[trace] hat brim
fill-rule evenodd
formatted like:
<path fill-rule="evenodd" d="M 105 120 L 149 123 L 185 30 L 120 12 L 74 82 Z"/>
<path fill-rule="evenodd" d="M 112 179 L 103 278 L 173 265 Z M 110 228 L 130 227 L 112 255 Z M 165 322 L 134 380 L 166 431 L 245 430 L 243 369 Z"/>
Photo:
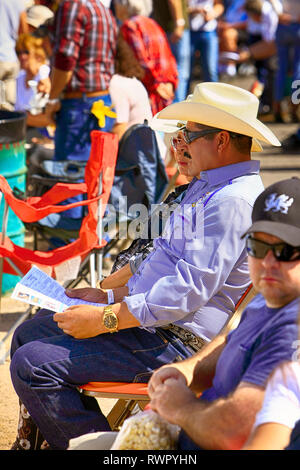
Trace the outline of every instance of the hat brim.
<path fill-rule="evenodd" d="M 264 232 L 271 235 L 275 236 L 279 238 L 285 242 L 295 247 L 300 246 L 300 229 L 294 226 L 289 225 L 277 222 L 265 220 L 261 220 L 254 223 L 252 225 L 242 236 L 241 238 L 244 238 L 248 234 L 255 232 Z"/>
<path fill-rule="evenodd" d="M 260 140 L 271 145 L 279 147 L 281 143 L 269 128 L 257 119 L 250 119 L 246 121 L 222 109 L 206 104 L 187 101 L 174 103 L 161 110 L 154 118 L 158 120 L 162 119 L 166 120 L 183 121 L 191 121 L 213 127 L 218 127 L 230 131 L 250 136 L 254 139 Z"/>
<path fill-rule="evenodd" d="M 174 120 L 162 119 L 157 117 L 159 113 L 157 113 L 151 120 L 148 125 L 155 131 L 159 131 L 167 133 L 173 133 L 177 132 L 180 128 L 186 125 L 186 121 L 179 121 L 178 119 Z"/>

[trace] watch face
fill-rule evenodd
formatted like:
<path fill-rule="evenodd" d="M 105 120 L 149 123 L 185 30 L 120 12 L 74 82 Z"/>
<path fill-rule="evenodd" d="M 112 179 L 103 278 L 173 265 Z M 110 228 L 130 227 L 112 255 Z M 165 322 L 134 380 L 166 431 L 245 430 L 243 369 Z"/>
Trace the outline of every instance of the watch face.
<path fill-rule="evenodd" d="M 109 329 L 113 329 L 117 328 L 118 322 L 117 318 L 115 314 L 112 313 L 110 314 L 105 315 L 104 321 L 104 325 Z"/>

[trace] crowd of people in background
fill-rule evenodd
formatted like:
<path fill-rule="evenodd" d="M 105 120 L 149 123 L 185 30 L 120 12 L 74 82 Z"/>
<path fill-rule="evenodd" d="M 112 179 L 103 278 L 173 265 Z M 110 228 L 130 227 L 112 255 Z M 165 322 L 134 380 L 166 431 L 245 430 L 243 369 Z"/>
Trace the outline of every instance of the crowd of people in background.
<path fill-rule="evenodd" d="M 80 377 L 89 380 L 84 374 L 98 367 L 100 379 L 131 381 L 143 361 L 158 370 L 150 380 L 149 391 L 153 409 L 181 427 L 180 449 L 238 448 L 251 449 L 280 448 L 299 448 L 297 437 L 300 416 L 299 366 L 289 360 L 298 335 L 300 232 L 298 213 L 300 205 L 299 179 L 288 180 L 263 191 L 256 162 L 251 161 L 250 151 L 262 150 L 257 139 L 279 147 L 279 141 L 267 127 L 268 123 L 300 123 L 300 2 L 294 0 L 0 0 L 0 110 L 26 113 L 28 142 L 51 143 L 53 161 L 88 160 L 91 146 L 90 132 L 95 129 L 117 134 L 120 141 L 132 125 L 151 121 L 159 112 L 162 119 L 177 119 L 189 122 L 171 142 L 180 170 L 189 168 L 188 181 L 192 181 L 178 197 L 178 207 L 197 198 L 209 201 L 205 223 L 211 245 L 206 246 L 196 237 L 189 253 L 184 253 L 184 242 L 174 242 L 170 231 L 170 251 L 159 236 L 154 242 L 155 250 L 142 259 L 133 273 L 130 267 L 104 280 L 96 295 L 104 302 L 108 290 L 114 289 L 114 303 L 122 314 L 120 330 L 106 340 L 107 363 L 97 360 L 99 351 L 90 346 L 93 335 L 78 337 L 97 358 L 91 365 L 81 354 L 71 328 L 67 327 L 69 348 L 75 351 L 85 368 Z M 33 388 L 41 379 L 33 374 L 32 385 L 26 375 L 41 367 L 37 363 L 54 334 L 61 337 L 60 364 L 70 361 L 64 356 L 66 336 L 61 333 L 69 319 L 42 311 L 31 322 L 19 328 L 14 336 L 12 354 L 12 373 L 15 389 L 54 448 L 66 449 L 70 438 L 75 436 L 73 416 L 83 435 L 102 419 L 101 430 L 107 429 L 106 418 L 93 406 L 68 398 L 76 393 L 59 379 L 70 380 L 62 366 L 49 372 L 53 381 L 58 380 L 62 399 L 59 411 L 55 410 L 50 392 L 43 390 L 39 401 Z M 243 289 L 251 282 L 260 294 L 247 310 L 238 329 L 226 338 L 218 336 L 219 328 L 232 313 Z M 283 151 L 296 152 L 300 151 L 300 124 L 297 132 L 282 143 Z M 196 350 L 185 342 L 178 346 L 178 332 L 187 328 L 198 341 Z M 254 78 L 248 91 L 229 86 L 237 78 L 250 74 Z M 115 359 L 115 371 L 110 367 L 117 343 L 124 366 Z M 38 357 L 30 351 L 35 338 L 42 339 Z M 143 359 L 132 358 L 131 348 L 144 347 Z M 45 422 L 44 404 L 60 428 Z M 81 220 L 83 211 L 78 208 L 67 216 L 76 221 Z M 264 280 L 273 274 L 273 288 L 265 288 Z M 158 348 L 165 347 L 160 356 L 153 349 L 153 332 Z M 284 403 L 288 415 L 278 413 L 279 403 Z M 68 404 L 73 413 L 71 421 L 64 411 Z M 241 103 L 248 112 L 247 120 L 240 109 Z M 232 128 L 226 128 L 227 115 L 232 121 Z M 275 370 L 264 394 L 269 373 Z M 19 439 L 14 450 L 20 450 L 22 443 Z M 201 401 L 193 392 L 204 393 Z M 96 328 L 98 336 L 108 331 Z M 80 406 L 84 421 L 77 416 Z M 208 349 L 198 350 L 211 341 Z M 166 320 L 172 327 L 163 329 Z M 59 227 L 64 228 L 62 218 Z"/>

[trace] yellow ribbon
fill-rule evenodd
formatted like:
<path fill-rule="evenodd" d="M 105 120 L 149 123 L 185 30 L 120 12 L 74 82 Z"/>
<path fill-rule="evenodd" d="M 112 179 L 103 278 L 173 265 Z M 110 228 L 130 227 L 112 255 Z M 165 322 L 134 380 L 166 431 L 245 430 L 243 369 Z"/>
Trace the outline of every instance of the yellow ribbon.
<path fill-rule="evenodd" d="M 114 118 L 116 117 L 116 113 L 112 110 L 112 106 L 109 106 L 111 107 L 105 105 L 103 100 L 99 100 L 99 101 L 94 102 L 91 109 L 92 114 L 94 114 L 98 120 L 98 124 L 100 128 L 101 128 L 105 127 L 105 116 L 112 117 L 110 118 Z"/>

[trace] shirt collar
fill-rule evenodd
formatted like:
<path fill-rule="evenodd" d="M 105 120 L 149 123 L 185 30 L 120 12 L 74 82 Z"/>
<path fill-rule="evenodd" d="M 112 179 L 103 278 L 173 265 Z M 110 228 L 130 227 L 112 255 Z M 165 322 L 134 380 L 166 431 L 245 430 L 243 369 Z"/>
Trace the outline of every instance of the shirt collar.
<path fill-rule="evenodd" d="M 253 174 L 258 174 L 260 169 L 260 162 L 256 160 L 248 160 L 250 161 L 241 162 L 201 172 L 200 176 L 200 180 L 207 183 L 211 186 L 219 185 L 228 181 L 232 179 L 252 173 Z"/>

